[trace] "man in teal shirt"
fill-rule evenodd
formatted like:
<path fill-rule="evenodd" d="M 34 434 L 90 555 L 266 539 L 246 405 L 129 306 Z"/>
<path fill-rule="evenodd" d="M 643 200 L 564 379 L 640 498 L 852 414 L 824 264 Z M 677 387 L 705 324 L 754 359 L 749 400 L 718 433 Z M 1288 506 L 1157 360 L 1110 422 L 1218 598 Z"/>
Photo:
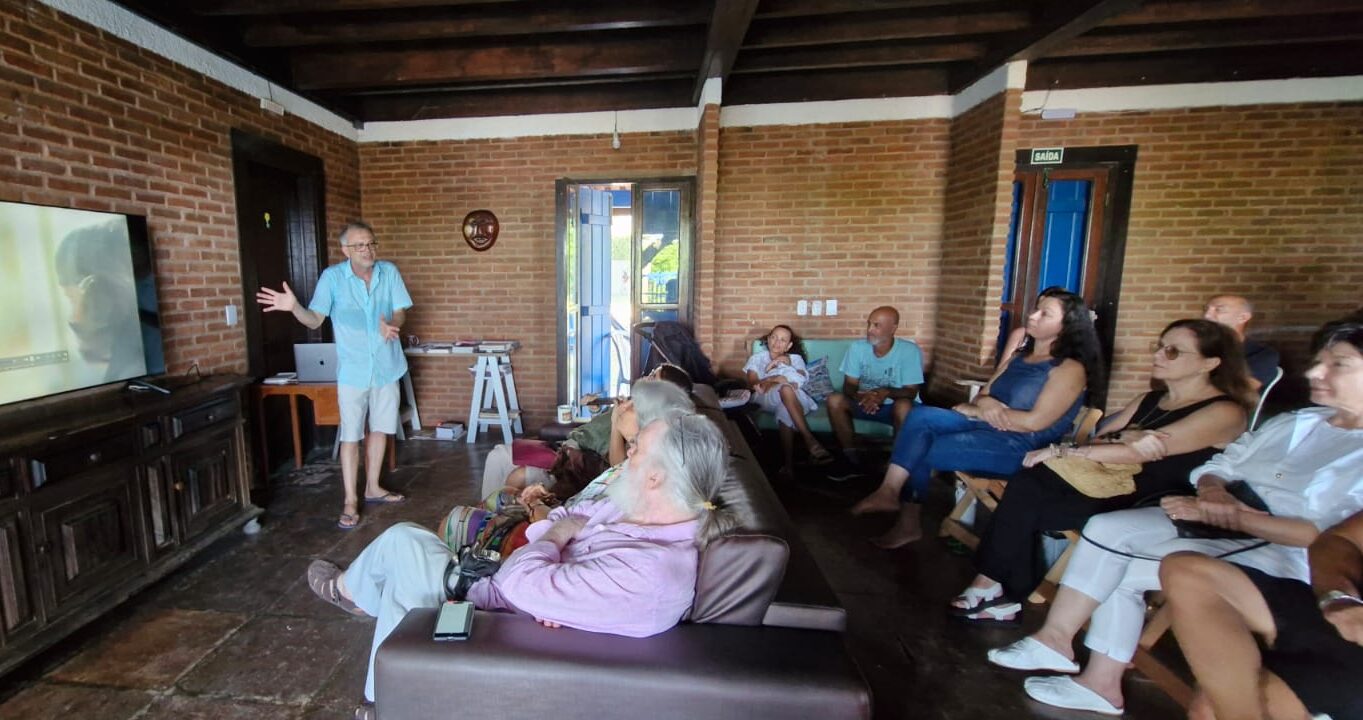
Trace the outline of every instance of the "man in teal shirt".
<path fill-rule="evenodd" d="M 921 351 L 914 342 L 894 337 L 899 321 L 899 312 L 891 306 L 881 306 L 872 311 L 867 320 L 866 339 L 853 342 L 845 354 L 840 369 L 844 376 L 843 390 L 827 397 L 828 415 L 835 434 L 849 461 L 855 466 L 858 461 L 853 422 L 856 417 L 893 425 L 896 433 L 911 410 L 923 380 Z M 854 467 L 836 475 L 838 480 L 857 474 Z"/>
<path fill-rule="evenodd" d="M 286 282 L 281 292 L 262 287 L 256 298 L 266 311 L 288 311 L 304 325 L 315 330 L 330 316 L 338 355 L 338 398 L 341 414 L 340 437 L 345 503 L 337 525 L 343 529 L 352 529 L 359 523 L 357 484 L 360 439 L 365 439 L 367 480 L 364 503 L 392 503 L 406 500 L 402 495 L 386 491 L 379 482 L 389 435 L 396 433 L 398 420 L 398 382 L 407 371 L 407 363 L 399 340 L 401 327 L 412 301 L 394 263 L 377 260 L 377 246 L 371 226 L 358 221 L 347 224 L 340 233 L 341 248 L 347 260 L 323 270 L 309 307 L 301 306 Z M 364 433 L 364 420 L 368 414 L 369 433 Z"/>

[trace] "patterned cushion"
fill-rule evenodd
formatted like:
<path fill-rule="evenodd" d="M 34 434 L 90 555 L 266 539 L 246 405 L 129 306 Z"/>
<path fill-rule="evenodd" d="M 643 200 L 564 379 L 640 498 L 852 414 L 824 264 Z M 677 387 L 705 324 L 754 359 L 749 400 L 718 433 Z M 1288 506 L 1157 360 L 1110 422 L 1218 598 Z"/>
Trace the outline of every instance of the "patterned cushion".
<path fill-rule="evenodd" d="M 803 389 L 815 400 L 821 402 L 834 391 L 831 381 L 827 364 L 828 358 L 822 357 L 806 365 L 808 379 Z"/>

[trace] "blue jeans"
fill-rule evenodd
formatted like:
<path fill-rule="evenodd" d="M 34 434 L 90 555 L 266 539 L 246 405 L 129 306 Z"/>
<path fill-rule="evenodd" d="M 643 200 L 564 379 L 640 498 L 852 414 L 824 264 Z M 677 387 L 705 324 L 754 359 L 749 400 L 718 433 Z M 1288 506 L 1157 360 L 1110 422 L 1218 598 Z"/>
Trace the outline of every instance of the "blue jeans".
<path fill-rule="evenodd" d="M 971 419 L 953 410 L 919 405 L 909 414 L 895 440 L 890 462 L 908 471 L 909 477 L 900 492 L 901 503 L 920 502 L 927 490 L 933 471 L 961 471 L 1002 477 L 1011 476 L 1020 470 L 1022 461 L 1027 452 L 1058 440 L 1054 432 L 1008 432 L 995 429 L 983 421 Z"/>

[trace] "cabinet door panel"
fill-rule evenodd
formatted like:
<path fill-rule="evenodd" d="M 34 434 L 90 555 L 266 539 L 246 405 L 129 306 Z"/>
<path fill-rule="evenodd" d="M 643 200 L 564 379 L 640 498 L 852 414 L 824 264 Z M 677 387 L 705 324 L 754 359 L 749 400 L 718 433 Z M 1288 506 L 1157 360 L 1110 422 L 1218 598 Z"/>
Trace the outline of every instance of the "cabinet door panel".
<path fill-rule="evenodd" d="M 77 480 L 84 487 L 59 503 L 35 511 L 35 518 L 45 559 L 54 615 L 73 598 L 89 588 L 114 586 L 124 577 L 135 573 L 143 563 L 143 554 L 139 546 L 134 520 L 133 479 L 135 475 L 130 468 L 116 468 L 104 473 L 95 473 Z"/>
<path fill-rule="evenodd" d="M 30 566 L 24 547 L 23 536 L 26 531 L 21 522 L 21 516 L 17 513 L 0 517 L 0 645 L 6 644 L 19 634 L 37 625 L 39 618 L 36 598 L 28 579 Z"/>
<path fill-rule="evenodd" d="M 149 559 L 153 561 L 178 547 L 177 536 L 175 528 L 176 517 L 173 508 L 172 491 L 165 463 L 158 461 L 143 466 L 140 472 L 140 478 L 143 502 L 146 544 Z"/>
<path fill-rule="evenodd" d="M 227 435 L 194 448 L 176 453 L 173 460 L 175 476 L 174 487 L 182 532 L 181 540 L 185 542 L 210 528 L 233 511 L 240 504 L 234 492 L 236 454 L 232 446 L 232 436 Z"/>

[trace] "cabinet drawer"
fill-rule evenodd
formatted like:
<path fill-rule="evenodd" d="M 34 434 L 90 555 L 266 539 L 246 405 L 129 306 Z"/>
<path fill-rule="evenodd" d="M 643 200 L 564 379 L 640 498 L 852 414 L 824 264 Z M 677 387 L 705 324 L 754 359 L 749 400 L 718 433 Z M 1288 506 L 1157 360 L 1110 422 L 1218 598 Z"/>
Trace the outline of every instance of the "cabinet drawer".
<path fill-rule="evenodd" d="M 136 436 L 129 428 L 123 428 L 116 432 L 100 434 L 90 433 L 76 439 L 69 443 L 63 443 L 63 449 L 31 460 L 31 476 L 32 486 L 35 490 L 44 485 L 98 467 L 105 466 L 136 455 L 139 449 Z"/>
<path fill-rule="evenodd" d="M 235 399 L 229 397 L 216 400 L 178 413 L 172 416 L 170 425 L 171 431 L 171 440 L 176 440 L 183 436 L 204 428 L 234 419 L 237 415 L 237 403 Z"/>

